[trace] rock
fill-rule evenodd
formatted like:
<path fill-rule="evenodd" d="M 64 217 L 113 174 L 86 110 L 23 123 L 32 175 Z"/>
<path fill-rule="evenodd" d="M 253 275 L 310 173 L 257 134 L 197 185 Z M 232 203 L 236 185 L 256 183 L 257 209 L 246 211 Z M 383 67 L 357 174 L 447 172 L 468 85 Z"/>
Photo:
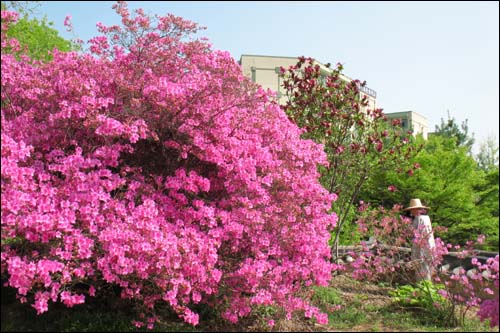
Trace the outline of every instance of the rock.
<path fill-rule="evenodd" d="M 468 270 L 466 274 L 469 278 L 471 278 L 477 273 L 477 269 L 473 268 L 473 269 Z"/>
<path fill-rule="evenodd" d="M 442 273 L 448 273 L 450 268 L 450 265 L 448 264 L 444 264 L 446 265 L 442 265 L 439 269 L 439 272 Z"/>
<path fill-rule="evenodd" d="M 492 278 L 491 277 L 491 272 L 488 270 L 484 270 L 482 273 L 483 278 L 488 279 Z"/>
<path fill-rule="evenodd" d="M 458 275 L 465 272 L 465 269 L 461 266 L 457 266 L 459 267 L 455 267 L 452 271 L 452 274 L 457 275 Z"/>

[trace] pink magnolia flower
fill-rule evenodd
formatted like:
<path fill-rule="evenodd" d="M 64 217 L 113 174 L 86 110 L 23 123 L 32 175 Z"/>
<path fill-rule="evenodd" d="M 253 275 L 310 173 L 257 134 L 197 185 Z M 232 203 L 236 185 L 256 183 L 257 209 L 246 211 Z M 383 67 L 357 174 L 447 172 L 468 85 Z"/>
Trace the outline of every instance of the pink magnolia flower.
<path fill-rule="evenodd" d="M 397 190 L 397 188 L 393 185 L 389 185 L 388 187 L 388 191 L 392 192 L 396 192 Z"/>

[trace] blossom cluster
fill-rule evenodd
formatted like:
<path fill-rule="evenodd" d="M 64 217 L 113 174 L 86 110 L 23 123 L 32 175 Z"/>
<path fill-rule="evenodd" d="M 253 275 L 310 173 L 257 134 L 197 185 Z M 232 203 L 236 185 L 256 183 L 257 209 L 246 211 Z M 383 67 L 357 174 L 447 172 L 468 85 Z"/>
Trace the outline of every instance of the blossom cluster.
<path fill-rule="evenodd" d="M 164 301 L 186 322 L 196 325 L 200 319 L 191 306 L 201 302 L 223 307 L 224 318 L 234 322 L 251 312 L 252 305 L 265 304 L 283 307 L 289 315 L 299 310 L 323 323 L 327 318 L 297 294 L 304 285 L 327 285 L 332 269 L 328 240 L 338 217 L 329 210 L 335 197 L 318 183 L 317 163 L 328 164 L 322 146 L 300 138 L 301 131 L 270 98 L 270 94 L 243 77 L 240 67 L 227 52 L 213 51 L 205 40 L 186 38 L 198 29 L 196 24 L 171 15 L 152 20 L 139 9 L 132 15 L 123 1 L 113 6 L 122 19 L 122 26 L 97 26 L 103 35 L 90 40 L 90 52 L 84 53 L 53 51 L 53 60 L 47 63 L 34 62 L 3 53 L 4 42 L 10 48 L 4 33 L 9 26 L 2 23 L 1 195 L 2 273 L 8 275 L 7 285 L 16 288 L 22 301 L 31 301 L 38 313 L 48 311 L 50 301 L 59 301 L 68 306 L 83 303 L 87 297 L 96 295 L 105 283 L 121 287 L 121 297 L 138 300 L 151 315 L 147 322 L 135 321 L 135 325 L 152 327 L 156 305 Z M 2 12 L 2 20 L 16 15 Z"/>
<path fill-rule="evenodd" d="M 480 271 L 484 272 L 488 272 L 487 280 L 493 281 L 493 289 L 489 288 L 484 289 L 484 292 L 492 297 L 483 300 L 480 305 L 480 309 L 477 314 L 482 321 L 489 319 L 491 327 L 499 326 L 499 257 L 498 255 L 494 258 L 489 258 L 485 264 L 480 264 L 482 263 L 476 261 L 475 263 Z"/>

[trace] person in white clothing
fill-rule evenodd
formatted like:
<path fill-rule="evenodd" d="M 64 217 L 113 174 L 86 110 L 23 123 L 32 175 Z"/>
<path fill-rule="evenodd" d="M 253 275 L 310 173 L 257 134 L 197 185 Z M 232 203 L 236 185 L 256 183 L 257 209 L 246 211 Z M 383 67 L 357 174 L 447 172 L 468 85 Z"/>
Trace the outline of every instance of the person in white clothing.
<path fill-rule="evenodd" d="M 433 234 L 431 222 L 429 216 L 425 213 L 430 207 L 423 206 L 420 199 L 411 199 L 408 207 L 403 210 L 408 211 L 413 218 L 412 223 L 413 227 L 417 232 L 412 247 L 412 252 L 411 259 L 419 262 L 417 269 L 417 281 L 424 279 L 430 280 L 432 275 L 432 253 L 435 247 L 435 242 Z"/>

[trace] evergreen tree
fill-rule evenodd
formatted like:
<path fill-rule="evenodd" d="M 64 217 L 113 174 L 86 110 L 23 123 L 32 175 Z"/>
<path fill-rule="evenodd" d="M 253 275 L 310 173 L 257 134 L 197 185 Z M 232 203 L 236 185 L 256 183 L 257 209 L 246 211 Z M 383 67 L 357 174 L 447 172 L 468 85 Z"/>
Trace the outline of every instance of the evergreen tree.
<path fill-rule="evenodd" d="M 475 140 L 473 133 L 469 135 L 468 119 L 464 120 L 460 126 L 459 126 L 454 118 L 451 117 L 449 111 L 447 111 L 448 119 L 446 122 L 441 117 L 441 123 L 439 126 L 435 126 L 435 130 L 434 134 L 446 137 L 453 138 L 455 142 L 458 147 L 466 147 L 469 153 L 470 153 Z"/>

